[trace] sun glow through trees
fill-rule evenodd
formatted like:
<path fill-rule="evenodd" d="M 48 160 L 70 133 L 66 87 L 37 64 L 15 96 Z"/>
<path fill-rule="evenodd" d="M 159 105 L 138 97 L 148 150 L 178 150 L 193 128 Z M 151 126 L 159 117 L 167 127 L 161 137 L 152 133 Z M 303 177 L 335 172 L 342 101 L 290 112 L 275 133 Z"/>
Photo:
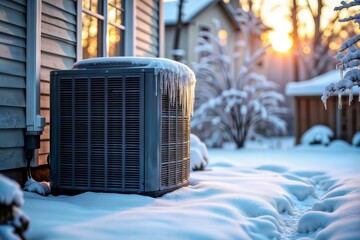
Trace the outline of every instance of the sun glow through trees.
<path fill-rule="evenodd" d="M 273 32 L 270 32 L 268 37 L 269 39 L 270 44 L 271 44 L 273 49 L 278 52 L 283 53 L 287 53 L 291 48 L 293 44 L 293 40 L 292 39 L 287 32 L 275 31 L 271 31 Z"/>

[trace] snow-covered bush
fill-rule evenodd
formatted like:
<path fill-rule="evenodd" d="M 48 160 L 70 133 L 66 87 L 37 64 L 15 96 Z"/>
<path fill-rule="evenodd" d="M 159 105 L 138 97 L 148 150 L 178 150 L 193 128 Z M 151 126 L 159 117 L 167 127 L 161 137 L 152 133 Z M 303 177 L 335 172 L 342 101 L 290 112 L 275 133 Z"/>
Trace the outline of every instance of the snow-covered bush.
<path fill-rule="evenodd" d="M 40 182 L 35 181 L 33 178 L 28 178 L 28 179 L 25 184 L 24 189 L 26 191 L 27 191 L 39 194 L 40 195 L 46 196 L 50 194 L 51 192 L 51 188 L 49 182 L 44 182 L 46 181 Z"/>
<path fill-rule="evenodd" d="M 204 170 L 207 165 L 209 160 L 207 147 L 206 146 L 196 135 L 192 134 L 190 136 L 190 169 L 193 171 L 200 170 Z"/>
<path fill-rule="evenodd" d="M 329 149 L 346 150 L 347 150 L 352 148 L 351 143 L 350 145 L 347 141 L 339 139 L 338 139 L 331 141 L 331 142 L 328 147 Z"/>
<path fill-rule="evenodd" d="M 352 139 L 352 145 L 358 147 L 360 147 L 360 131 L 356 133 L 355 133 Z"/>
<path fill-rule="evenodd" d="M 334 83 L 327 86 L 321 98 L 326 109 L 326 101 L 331 95 L 336 94 L 338 95 L 339 103 L 339 108 L 341 108 L 341 96 L 349 90 L 349 105 L 353 98 L 353 88 L 357 86 L 360 91 L 360 72 L 359 68 L 360 64 L 360 51 L 356 45 L 360 40 L 360 35 L 355 35 L 343 43 L 340 48 L 335 58 L 340 61 L 339 68 L 341 72 L 341 79 L 338 83 L 334 84 Z M 343 9 L 349 9 L 355 6 L 360 6 L 360 0 L 352 0 L 348 2 L 341 1 L 341 6 L 335 7 L 334 11 L 339 11 Z M 346 22 L 353 21 L 360 25 L 360 14 L 357 13 L 347 18 L 339 19 L 340 22 Z M 343 75 L 343 71 L 346 71 L 345 75 Z M 360 100 L 360 93 L 359 95 L 359 102 Z"/>
<path fill-rule="evenodd" d="M 26 215 L 23 214 L 20 208 L 24 201 L 22 192 L 18 184 L 12 180 L 11 180 L 0 174 L 0 239 L 24 239 L 24 233 L 28 227 L 29 221 Z"/>
<path fill-rule="evenodd" d="M 323 125 L 315 125 L 306 131 L 301 138 L 301 144 L 306 145 L 318 144 L 328 146 L 331 141 L 331 140 L 334 135 L 333 131 L 328 127 Z"/>
<path fill-rule="evenodd" d="M 286 122 L 281 119 L 280 115 L 285 113 L 285 109 L 279 105 L 285 97 L 276 91 L 276 85 L 266 79 L 264 75 L 259 74 L 259 62 L 261 58 L 265 53 L 267 47 L 255 47 L 251 50 L 252 41 L 267 29 L 256 16 L 251 12 L 246 12 L 241 9 L 239 9 L 236 15 L 244 40 L 237 42 L 238 47 L 242 49 L 237 52 L 222 43 L 219 37 L 209 32 L 202 33 L 203 37 L 199 39 L 199 46 L 195 49 L 197 53 L 203 56 L 198 63 L 193 63 L 193 68 L 197 78 L 196 95 L 196 109 L 193 116 L 191 124 L 192 128 L 196 130 L 202 131 L 206 130 L 210 132 L 209 136 L 220 133 L 223 139 L 233 141 L 239 148 L 243 147 L 245 140 L 250 132 L 256 131 L 257 124 L 267 124 L 273 129 L 280 133 L 286 132 Z M 219 21 L 215 19 L 214 24 L 218 33 L 221 29 L 221 25 Z M 238 56 L 240 59 L 233 60 L 233 56 Z M 239 66 L 234 64 L 239 62 Z"/>

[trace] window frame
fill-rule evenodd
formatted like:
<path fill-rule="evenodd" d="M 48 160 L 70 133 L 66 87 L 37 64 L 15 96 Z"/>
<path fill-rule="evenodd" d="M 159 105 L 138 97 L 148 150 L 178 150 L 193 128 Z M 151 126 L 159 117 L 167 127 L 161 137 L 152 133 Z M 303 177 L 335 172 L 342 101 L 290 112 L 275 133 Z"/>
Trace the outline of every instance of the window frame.
<path fill-rule="evenodd" d="M 209 25 L 203 24 L 199 24 L 201 25 L 198 25 L 197 35 L 202 38 L 206 41 L 209 42 L 210 39 L 207 37 L 201 36 L 201 32 L 213 33 L 212 32 L 212 27 Z M 204 57 L 206 57 L 209 55 L 206 53 L 199 53 L 197 57 L 198 57 L 198 61 L 199 60 Z"/>
<path fill-rule="evenodd" d="M 135 31 L 134 27 L 136 18 L 135 19 L 136 0 L 124 0 L 124 14 L 125 12 L 124 21 L 124 25 L 120 25 L 109 21 L 108 14 L 108 0 L 103 0 L 102 6 L 104 10 L 103 15 L 95 13 L 87 9 L 83 9 L 82 4 L 82 0 L 77 1 L 77 47 L 77 55 L 76 59 L 78 61 L 83 59 L 82 48 L 82 14 L 83 12 L 100 20 L 103 21 L 102 31 L 101 36 L 101 42 L 102 46 L 100 57 L 108 57 L 108 43 L 107 38 L 108 24 L 112 25 L 119 29 L 124 31 L 124 36 L 123 42 L 124 50 L 121 56 L 130 56 L 134 55 L 135 51 Z"/>

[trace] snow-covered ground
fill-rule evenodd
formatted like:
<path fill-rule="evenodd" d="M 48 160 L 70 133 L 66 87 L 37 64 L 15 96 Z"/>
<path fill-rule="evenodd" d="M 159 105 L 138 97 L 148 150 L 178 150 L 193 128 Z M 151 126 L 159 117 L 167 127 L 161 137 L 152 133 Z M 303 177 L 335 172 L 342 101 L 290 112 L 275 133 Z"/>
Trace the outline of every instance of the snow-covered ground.
<path fill-rule="evenodd" d="M 89 192 L 74 196 L 51 196 L 45 197 L 26 192 L 23 210 L 30 218 L 30 227 L 26 235 L 30 239 L 217 239 L 337 239 L 360 239 L 360 175 L 360 149 L 336 143 L 327 147 L 310 147 L 286 148 L 281 150 L 253 148 L 242 150 L 209 150 L 209 170 L 191 173 L 191 185 L 167 194 L 160 198 L 156 198 L 134 195 L 95 193 Z"/>

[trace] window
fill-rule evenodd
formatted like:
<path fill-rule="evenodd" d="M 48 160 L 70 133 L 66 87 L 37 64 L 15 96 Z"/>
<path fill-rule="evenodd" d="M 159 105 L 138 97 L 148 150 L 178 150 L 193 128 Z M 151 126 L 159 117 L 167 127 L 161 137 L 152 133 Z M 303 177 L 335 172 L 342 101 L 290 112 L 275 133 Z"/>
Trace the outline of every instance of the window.
<path fill-rule="evenodd" d="M 199 26 L 199 36 L 207 42 L 209 42 L 209 38 L 208 34 L 211 32 L 211 28 L 207 26 Z M 202 59 L 200 58 L 205 57 L 209 55 L 207 52 L 200 52 L 199 59 Z M 204 43 L 199 43 L 202 44 Z"/>
<path fill-rule="evenodd" d="M 204 26 L 200 26 L 199 29 L 199 36 L 201 37 L 207 41 L 209 41 L 209 37 L 207 35 L 210 31 L 210 27 Z"/>
<path fill-rule="evenodd" d="M 218 33 L 218 37 L 220 42 L 220 45 L 225 46 L 227 45 L 227 39 L 228 35 L 226 30 L 225 29 L 221 29 Z"/>
<path fill-rule="evenodd" d="M 82 51 L 83 59 L 96 57 L 119 56 L 124 55 L 124 33 L 125 29 L 124 18 L 124 0 L 82 0 Z"/>

